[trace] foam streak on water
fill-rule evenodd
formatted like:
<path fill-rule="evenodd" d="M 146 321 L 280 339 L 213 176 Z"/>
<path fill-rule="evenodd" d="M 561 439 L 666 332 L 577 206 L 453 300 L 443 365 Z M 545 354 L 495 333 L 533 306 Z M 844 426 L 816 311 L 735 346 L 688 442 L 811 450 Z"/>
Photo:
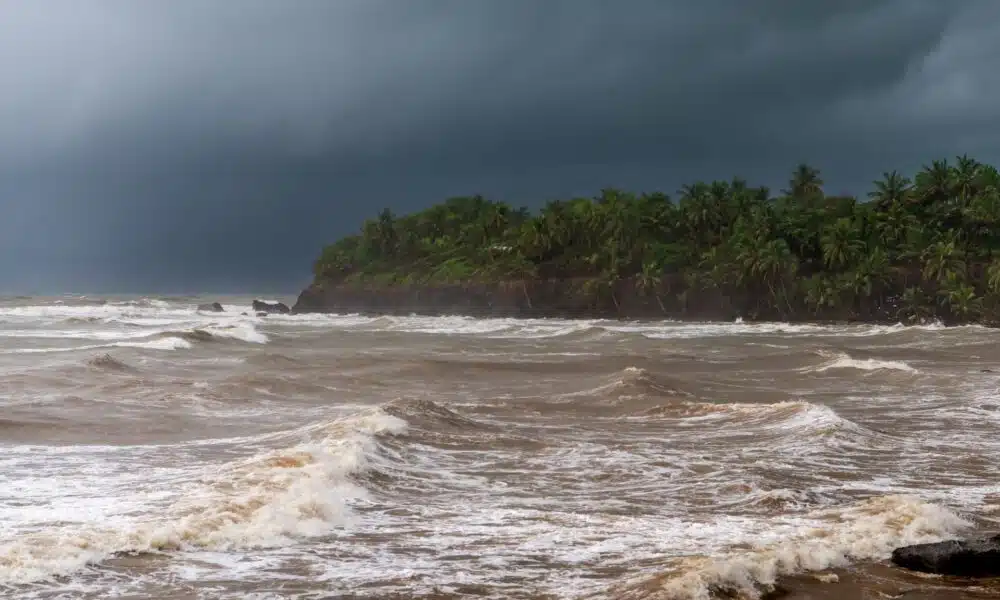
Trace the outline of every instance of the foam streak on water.
<path fill-rule="evenodd" d="M 209 598 L 358 596 L 699 599 L 759 596 L 788 579 L 800 598 L 884 593 L 915 584 L 892 571 L 859 592 L 834 575 L 877 569 L 895 546 L 956 536 L 1000 517 L 1000 494 L 992 458 L 1000 449 L 1000 378 L 992 330 L 975 327 L 580 321 L 329 315 L 254 315 L 248 298 L 0 298 L 0 590 L 6 598 Z M 199 313 L 198 303 L 222 300 L 223 313 Z"/>

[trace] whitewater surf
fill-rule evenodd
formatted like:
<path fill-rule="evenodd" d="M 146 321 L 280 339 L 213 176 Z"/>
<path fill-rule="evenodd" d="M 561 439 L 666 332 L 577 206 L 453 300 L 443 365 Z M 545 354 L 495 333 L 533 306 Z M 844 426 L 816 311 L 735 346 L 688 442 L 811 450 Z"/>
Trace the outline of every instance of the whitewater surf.
<path fill-rule="evenodd" d="M 780 588 L 795 598 L 838 598 L 947 593 L 999 595 L 987 584 L 972 591 L 962 582 L 915 578 L 886 564 L 893 548 L 988 528 L 1000 509 L 993 457 L 1000 446 L 999 376 L 989 371 L 1000 358 L 991 330 L 975 327 L 641 322 L 271 314 L 263 318 L 248 310 L 252 298 L 18 298 L 0 299 L 0 593 L 11 598 L 489 598 L 616 598 L 657 599 L 756 598 Z M 221 314 L 196 309 L 217 299 L 224 305 Z"/>

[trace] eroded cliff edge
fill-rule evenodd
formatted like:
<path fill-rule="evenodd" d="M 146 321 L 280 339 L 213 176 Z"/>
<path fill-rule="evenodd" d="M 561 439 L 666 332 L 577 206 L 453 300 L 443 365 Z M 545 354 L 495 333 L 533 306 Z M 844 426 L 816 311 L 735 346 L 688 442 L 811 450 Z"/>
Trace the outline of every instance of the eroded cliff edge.
<path fill-rule="evenodd" d="M 665 279 L 655 288 L 639 285 L 635 278 L 626 278 L 612 283 L 593 279 L 526 280 L 440 284 L 386 284 L 370 282 L 316 281 L 301 292 L 293 308 L 292 313 L 327 313 L 385 315 L 456 315 L 476 317 L 551 318 L 664 319 L 730 321 L 736 319 L 786 321 L 857 321 L 894 323 L 899 320 L 895 309 L 888 303 L 882 311 L 859 318 L 846 310 L 828 310 L 818 314 L 772 308 L 761 297 L 759 302 L 751 296 L 728 296 L 714 290 L 675 293 L 671 280 Z"/>
<path fill-rule="evenodd" d="M 646 297 L 626 289 L 625 282 L 611 290 L 597 290 L 585 280 L 551 280 L 547 281 L 512 281 L 441 284 L 398 284 L 394 285 L 334 282 L 315 282 L 302 291 L 292 310 L 297 313 L 314 312 L 339 313 L 452 315 L 483 317 L 640 318 L 663 318 L 672 314 L 680 315 L 684 310 L 664 305 L 653 296 Z M 724 311 L 715 311 L 715 318 L 722 318 Z"/>

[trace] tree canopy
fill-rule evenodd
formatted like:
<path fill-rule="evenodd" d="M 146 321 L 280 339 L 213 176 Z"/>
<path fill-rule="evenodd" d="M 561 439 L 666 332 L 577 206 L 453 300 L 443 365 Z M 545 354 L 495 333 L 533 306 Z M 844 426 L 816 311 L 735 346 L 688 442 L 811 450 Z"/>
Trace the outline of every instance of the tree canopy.
<path fill-rule="evenodd" d="M 884 173 L 864 199 L 826 194 L 820 171 L 804 163 L 795 168 L 785 189 L 776 195 L 741 179 L 686 184 L 674 199 L 660 192 L 639 194 L 604 188 L 597 197 L 550 201 L 536 212 L 477 196 L 454 198 L 414 214 L 399 216 L 387 209 L 363 224 L 361 231 L 326 247 L 313 267 L 318 282 L 400 285 L 542 280 L 575 280 L 597 295 L 614 295 L 627 289 L 656 303 L 664 314 L 683 309 L 694 296 L 727 305 L 734 313 L 753 318 L 846 318 L 914 321 L 929 318 L 997 321 L 1000 316 L 1000 176 L 996 168 L 964 156 L 930 163 L 911 179 L 895 171 Z"/>

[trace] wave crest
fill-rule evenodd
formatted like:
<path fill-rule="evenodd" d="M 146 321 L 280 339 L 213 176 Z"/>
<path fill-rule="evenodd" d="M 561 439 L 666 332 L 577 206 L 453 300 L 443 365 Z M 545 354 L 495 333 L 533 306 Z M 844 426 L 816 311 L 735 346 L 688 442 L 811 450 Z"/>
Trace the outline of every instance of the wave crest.
<path fill-rule="evenodd" d="M 834 356 L 821 365 L 807 368 L 806 371 L 817 372 L 824 372 L 832 370 L 853 369 L 865 371 L 897 371 L 915 374 L 920 372 L 904 361 L 879 360 L 874 358 L 856 359 L 845 353 L 841 353 Z M 820 353 L 824 356 L 828 355 Z"/>
<path fill-rule="evenodd" d="M 260 453 L 248 459 L 226 465 L 185 486 L 179 499 L 160 511 L 161 518 L 115 529 L 92 528 L 59 534 L 31 534 L 0 544 L 0 584 L 22 584 L 68 574 L 117 554 L 193 549 L 212 550 L 281 546 L 297 539 L 326 534 L 350 520 L 349 500 L 366 496 L 366 491 L 352 480 L 352 476 L 363 474 L 373 460 L 378 461 L 378 435 L 405 432 L 406 422 L 378 410 L 361 415 L 311 427 L 305 433 L 321 434 L 314 441 Z"/>
<path fill-rule="evenodd" d="M 587 397 L 606 398 L 611 395 L 618 398 L 634 396 L 666 396 L 688 398 L 694 398 L 693 394 L 681 389 L 681 384 L 678 380 L 665 376 L 651 373 L 645 369 L 629 365 L 611 377 L 609 382 L 594 388 L 563 395 L 567 397 Z"/>
<path fill-rule="evenodd" d="M 614 596 L 627 600 L 707 600 L 718 597 L 756 599 L 774 591 L 780 577 L 846 566 L 856 561 L 886 559 L 894 548 L 905 545 L 936 541 L 968 528 L 970 523 L 945 508 L 910 497 L 894 495 L 877 497 L 843 509 L 829 509 L 812 513 L 811 523 L 805 524 L 793 535 L 785 540 L 716 558 L 708 557 L 685 558 L 675 562 L 670 572 L 624 585 Z"/>
<path fill-rule="evenodd" d="M 404 420 L 412 426 L 427 430 L 436 430 L 444 426 L 450 429 L 492 429 L 489 425 L 466 417 L 446 407 L 427 399 L 399 399 L 389 403 L 382 408 L 385 413 Z"/>

